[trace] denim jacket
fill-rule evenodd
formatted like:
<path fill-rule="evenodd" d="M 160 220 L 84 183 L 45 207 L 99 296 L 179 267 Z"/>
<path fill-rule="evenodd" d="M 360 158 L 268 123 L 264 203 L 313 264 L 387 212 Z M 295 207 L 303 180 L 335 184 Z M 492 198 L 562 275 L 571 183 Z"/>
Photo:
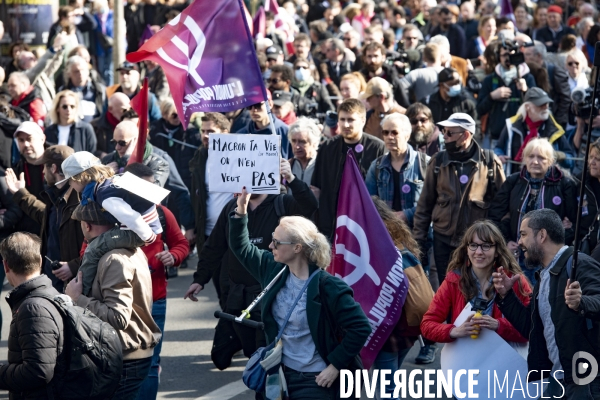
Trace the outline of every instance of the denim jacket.
<path fill-rule="evenodd" d="M 409 144 L 407 157 L 401 171 L 399 184 L 401 188 L 400 192 L 402 197 L 403 210 L 395 210 L 398 211 L 404 211 L 408 221 L 408 225 L 412 228 L 414 214 L 422 189 L 424 180 L 419 165 L 418 153 Z M 392 205 L 394 193 L 394 186 L 390 154 L 388 153 L 373 161 L 367 173 L 366 180 L 366 185 L 370 195 L 377 195 L 391 207 Z M 427 155 L 427 163 L 431 157 Z M 380 169 L 378 175 L 376 169 Z"/>

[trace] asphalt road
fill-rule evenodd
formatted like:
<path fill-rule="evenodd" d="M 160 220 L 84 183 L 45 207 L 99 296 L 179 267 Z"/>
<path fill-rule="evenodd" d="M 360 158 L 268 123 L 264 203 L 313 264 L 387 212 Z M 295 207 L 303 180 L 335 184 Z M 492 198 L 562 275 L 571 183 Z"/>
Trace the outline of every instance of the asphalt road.
<path fill-rule="evenodd" d="M 189 259 L 189 268 L 179 270 L 179 276 L 169 281 L 167 307 L 167 317 L 161 359 L 162 372 L 158 399 L 234 400 L 253 399 L 255 393 L 246 389 L 241 380 L 241 375 L 247 359 L 240 353 L 236 355 L 230 368 L 224 371 L 216 370 L 210 359 L 210 353 L 216 320 L 212 315 L 218 308 L 216 293 L 211 283 L 201 292 L 197 303 L 187 300 L 183 300 L 183 296 L 192 281 L 192 276 L 198 258 L 194 257 Z M 8 329 L 10 321 L 10 311 L 4 297 L 11 287 L 4 285 L 0 307 L 3 317 L 0 346 L 0 362 L 6 362 Z M 407 370 L 407 376 L 413 369 L 421 367 L 412 363 L 419 350 L 417 343 L 407 357 L 403 365 Z M 440 369 L 439 352 L 435 362 L 426 367 Z M 7 392 L 0 391 L 0 399 L 8 399 Z M 363 391 L 362 399 L 368 399 Z"/>

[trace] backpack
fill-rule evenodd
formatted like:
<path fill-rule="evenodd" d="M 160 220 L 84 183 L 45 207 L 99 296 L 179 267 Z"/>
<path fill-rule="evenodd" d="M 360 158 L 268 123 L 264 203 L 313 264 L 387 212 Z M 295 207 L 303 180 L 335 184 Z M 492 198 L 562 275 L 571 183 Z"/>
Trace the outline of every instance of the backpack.
<path fill-rule="evenodd" d="M 66 364 L 62 375 L 54 378 L 49 386 L 49 399 L 76 400 L 100 400 L 111 398 L 118 387 L 121 377 L 123 362 L 122 345 L 115 329 L 109 324 L 103 321 L 87 309 L 74 305 L 67 305 L 60 297 L 42 296 L 32 296 L 44 298 L 54 305 L 63 318 L 64 328 L 64 340 L 63 351 Z"/>

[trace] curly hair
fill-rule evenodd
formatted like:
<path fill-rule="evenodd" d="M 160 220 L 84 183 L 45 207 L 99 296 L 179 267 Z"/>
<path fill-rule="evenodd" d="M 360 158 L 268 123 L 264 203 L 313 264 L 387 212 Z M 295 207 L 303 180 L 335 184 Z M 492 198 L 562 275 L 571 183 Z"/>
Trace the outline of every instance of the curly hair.
<path fill-rule="evenodd" d="M 372 200 L 391 237 L 396 247 L 400 249 L 405 248 L 409 250 L 413 255 L 419 259 L 421 254 L 419 246 L 413 237 L 411 232 L 407 225 L 402 221 L 386 203 L 377 196 L 371 196 Z"/>
<path fill-rule="evenodd" d="M 477 284 L 471 273 L 472 268 L 468 256 L 468 246 L 476 235 L 483 242 L 495 245 L 496 259 L 492 268 L 496 268 L 502 266 L 504 270 L 509 272 L 513 275 L 518 274 L 522 274 L 522 270 L 516 260 L 507 247 L 506 242 L 502 234 L 496 225 L 488 220 L 478 220 L 466 230 L 463 236 L 460 244 L 457 249 L 453 252 L 451 260 L 448 266 L 447 273 L 453 271 L 457 271 L 460 276 L 459 284 L 461 292 L 467 302 L 478 295 Z M 528 294 L 524 289 L 520 279 L 518 282 L 520 292 L 524 297 Z M 492 284 L 486 292 L 486 297 L 491 298 L 492 294 L 495 290 Z"/>

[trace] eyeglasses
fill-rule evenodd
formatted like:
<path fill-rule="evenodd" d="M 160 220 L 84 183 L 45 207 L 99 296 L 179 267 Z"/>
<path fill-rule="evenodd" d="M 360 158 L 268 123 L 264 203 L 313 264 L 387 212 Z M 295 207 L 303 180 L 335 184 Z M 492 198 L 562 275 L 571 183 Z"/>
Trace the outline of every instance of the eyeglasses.
<path fill-rule="evenodd" d="M 572 65 L 579 66 L 579 62 L 573 61 L 572 62 L 568 62 L 568 66 L 574 66 Z"/>
<path fill-rule="evenodd" d="M 65 105 L 67 104 L 61 106 L 62 111 L 63 110 L 66 110 L 70 108 L 71 109 L 75 109 L 75 105 Z"/>
<path fill-rule="evenodd" d="M 261 102 L 247 107 L 247 109 L 251 111 L 254 110 L 261 110 L 264 104 L 264 102 Z"/>
<path fill-rule="evenodd" d="M 410 122 L 413 125 L 415 125 L 419 123 L 424 124 L 430 120 L 427 118 L 422 118 L 420 119 L 411 119 Z"/>
<path fill-rule="evenodd" d="M 400 133 L 398 131 L 394 130 L 382 130 L 382 134 L 384 137 L 388 135 L 396 136 Z"/>
<path fill-rule="evenodd" d="M 443 135 L 449 137 L 447 138 L 451 138 L 454 135 L 461 135 L 465 133 L 466 132 L 465 130 L 454 132 L 449 131 L 445 129 L 441 132 L 443 132 Z"/>
<path fill-rule="evenodd" d="M 112 139 L 111 138 L 110 143 L 114 145 L 118 145 L 122 147 L 126 147 L 132 141 L 127 142 L 124 140 L 118 140 Z"/>
<path fill-rule="evenodd" d="M 485 252 L 489 251 L 492 247 L 495 247 L 495 244 L 487 243 L 482 243 L 480 244 L 472 242 L 473 243 L 469 243 L 468 246 L 469 250 L 476 252 L 478 248 L 481 247 L 482 251 Z"/>
<path fill-rule="evenodd" d="M 297 243 L 291 242 L 286 242 L 280 241 L 274 238 L 274 231 L 272 234 L 272 241 L 274 249 L 278 249 L 278 246 L 281 245 L 292 245 Z"/>
<path fill-rule="evenodd" d="M 267 82 L 272 84 L 276 84 L 280 82 L 282 80 L 279 78 L 270 78 L 272 79 L 268 79 Z"/>

